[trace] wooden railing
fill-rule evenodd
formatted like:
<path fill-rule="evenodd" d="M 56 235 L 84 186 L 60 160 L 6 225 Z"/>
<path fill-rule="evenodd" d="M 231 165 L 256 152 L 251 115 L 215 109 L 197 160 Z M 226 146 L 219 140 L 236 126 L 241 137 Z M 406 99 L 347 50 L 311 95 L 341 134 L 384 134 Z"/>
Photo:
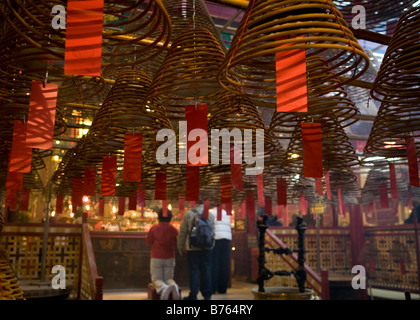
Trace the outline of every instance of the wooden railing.
<path fill-rule="evenodd" d="M 324 270 L 318 275 L 309 265 L 305 264 L 305 269 L 307 276 L 306 285 L 314 290 L 314 293 L 320 298 L 324 300 L 329 300 L 328 271 Z M 272 270 L 294 270 L 299 266 L 296 252 L 290 255 L 280 255 L 269 252 L 271 253 L 266 253 L 267 267 Z M 267 229 L 266 234 L 266 243 L 269 247 L 276 248 L 287 248 L 288 246 L 282 241 L 271 231 Z M 280 277 L 272 277 L 267 283 L 268 286 L 274 285 L 289 286 L 296 286 L 295 279 Z"/>
<path fill-rule="evenodd" d="M 72 289 L 70 295 L 70 299 L 101 299 L 102 295 L 101 277 L 97 276 L 96 265 L 88 230 L 86 225 L 76 224 L 51 224 L 49 228 L 44 277 L 47 282 L 50 282 L 55 274 L 51 273 L 52 267 L 56 265 L 60 265 L 64 267 L 66 272 L 66 286 Z M 18 280 L 22 282 L 34 280 L 38 280 L 42 278 L 42 260 L 44 225 L 41 223 L 9 223 L 4 226 L 0 236 L 0 250 L 5 254 L 7 259 L 12 267 Z"/>

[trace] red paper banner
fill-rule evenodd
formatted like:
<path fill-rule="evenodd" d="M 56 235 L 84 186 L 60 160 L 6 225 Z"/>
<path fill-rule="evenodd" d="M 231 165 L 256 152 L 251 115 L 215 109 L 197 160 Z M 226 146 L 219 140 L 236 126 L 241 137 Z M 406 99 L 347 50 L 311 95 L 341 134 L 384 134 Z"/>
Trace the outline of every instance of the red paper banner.
<path fill-rule="evenodd" d="M 223 204 L 225 210 L 227 215 L 230 216 L 232 215 L 232 203 L 230 202 L 231 203 L 227 203 Z"/>
<path fill-rule="evenodd" d="M 19 190 L 22 190 L 23 184 L 23 173 L 19 172 L 7 172 L 6 183 L 6 197 L 5 202 L 6 206 L 9 206 L 10 210 L 15 211 L 17 207 L 18 193 Z"/>
<path fill-rule="evenodd" d="M 338 194 L 339 210 L 339 214 L 344 217 L 345 215 L 345 204 L 343 200 L 342 195 L 341 188 L 338 188 Z"/>
<path fill-rule="evenodd" d="M 68 0 L 67 4 L 66 31 L 64 73 L 68 74 L 94 76 L 101 76 L 102 39 L 103 13 L 104 0 Z"/>
<path fill-rule="evenodd" d="M 248 233 L 255 233 L 256 227 L 255 225 L 256 219 L 255 200 L 254 195 L 252 191 L 247 191 L 246 194 L 246 211 L 248 219 Z"/>
<path fill-rule="evenodd" d="M 90 196 L 95 196 L 96 186 L 96 169 L 86 168 L 84 170 L 84 178 L 83 191 L 83 195 Z"/>
<path fill-rule="evenodd" d="M 397 183 L 395 166 L 393 163 L 389 163 L 390 179 L 390 188 L 392 200 L 397 201 L 398 201 L 399 197 L 398 196 L 398 192 Z"/>
<path fill-rule="evenodd" d="M 381 208 L 389 208 L 388 190 L 387 184 L 386 183 L 382 183 L 379 185 L 380 197 Z"/>
<path fill-rule="evenodd" d="M 304 216 L 307 214 L 306 201 L 304 196 L 302 195 L 301 194 L 300 201 L 300 205 L 301 215 Z"/>
<path fill-rule="evenodd" d="M 128 209 L 129 210 L 136 210 L 137 208 L 137 198 L 132 196 L 130 198 L 129 196 Z"/>
<path fill-rule="evenodd" d="M 265 214 L 269 215 L 270 217 L 272 214 L 272 198 L 268 196 L 266 196 L 265 199 Z"/>
<path fill-rule="evenodd" d="M 222 205 L 218 204 L 220 205 L 217 205 L 217 221 L 221 221 L 222 219 Z"/>
<path fill-rule="evenodd" d="M 289 224 L 288 210 L 288 206 L 284 206 L 283 209 L 283 224 L 284 226 L 288 226 Z"/>
<path fill-rule="evenodd" d="M 141 182 L 142 154 L 142 133 L 125 133 L 124 153 L 123 176 L 123 181 L 134 182 Z"/>
<path fill-rule="evenodd" d="M 200 187 L 200 167 L 198 166 L 187 166 L 186 169 L 186 192 L 185 196 L 187 201 L 198 201 L 199 199 Z"/>
<path fill-rule="evenodd" d="M 56 212 L 57 214 L 61 214 L 63 211 L 63 202 L 64 198 L 63 195 L 58 195 L 60 194 L 56 195 Z"/>
<path fill-rule="evenodd" d="M 419 187 L 419 172 L 418 165 L 417 152 L 415 142 L 413 137 L 408 137 L 410 138 L 406 138 L 407 157 L 409 169 L 410 185 L 413 186 Z"/>
<path fill-rule="evenodd" d="M 26 136 L 27 126 L 23 121 L 19 120 L 14 120 L 14 127 L 12 145 L 10 152 L 10 158 L 8 170 L 14 172 L 18 172 L 27 173 L 31 172 L 32 148 L 27 146 L 26 140 Z"/>
<path fill-rule="evenodd" d="M 302 137 L 302 147 L 303 169 L 303 173 L 305 177 L 323 177 L 323 168 L 322 145 L 322 140 L 321 123 L 301 123 Z"/>
<path fill-rule="evenodd" d="M 99 211 L 98 215 L 100 216 L 104 216 L 105 198 L 104 200 L 104 198 L 100 198 L 99 201 Z"/>
<path fill-rule="evenodd" d="M 246 205 L 244 200 L 241 204 L 241 214 L 239 218 L 244 219 L 245 219 L 246 215 Z"/>
<path fill-rule="evenodd" d="M 258 202 L 259 206 L 263 207 L 265 206 L 264 189 L 264 182 L 263 173 L 260 174 L 256 176 L 257 190 Z"/>
<path fill-rule="evenodd" d="M 220 196 L 221 204 L 227 204 L 231 203 L 232 199 L 231 180 L 231 176 L 229 175 L 221 175 L 220 178 Z"/>
<path fill-rule="evenodd" d="M 308 102 L 307 95 L 306 55 L 305 49 L 296 49 L 292 50 L 287 50 L 276 53 L 276 81 L 277 103 L 277 112 L 307 112 L 307 106 Z M 281 47 L 285 47 L 295 44 L 293 43 L 278 46 Z"/>
<path fill-rule="evenodd" d="M 55 123 L 56 106 L 58 90 L 58 84 L 49 83 L 48 82 L 44 88 L 44 82 L 40 81 L 32 81 L 32 84 L 26 134 L 26 143 L 27 147 L 49 150 L 53 148 L 54 127 Z"/>
<path fill-rule="evenodd" d="M 118 215 L 124 215 L 125 209 L 125 200 L 126 200 L 124 196 L 119 196 L 118 199 Z"/>
<path fill-rule="evenodd" d="M 199 166 L 208 165 L 208 146 L 207 123 L 207 104 L 200 104 L 198 105 L 189 105 L 185 106 L 185 119 L 187 123 L 187 166 Z M 199 131 L 191 132 L 197 129 L 202 129 Z"/>
<path fill-rule="evenodd" d="M 284 178 L 278 178 L 277 181 L 277 204 L 280 205 L 287 205 L 287 180 Z"/>
<path fill-rule="evenodd" d="M 166 173 L 158 172 L 156 172 L 155 181 L 155 200 L 166 200 L 166 194 L 167 178 Z"/>
<path fill-rule="evenodd" d="M 100 194 L 104 196 L 111 196 L 115 195 L 116 174 L 117 168 L 117 158 L 114 156 L 110 157 L 107 156 L 103 157 L 102 168 L 101 186 L 101 190 Z"/>
<path fill-rule="evenodd" d="M 179 206 L 180 216 L 180 220 L 182 221 L 184 217 L 185 201 L 185 199 L 183 195 L 180 195 L 179 198 Z"/>
<path fill-rule="evenodd" d="M 209 213 L 210 201 L 209 199 L 205 199 L 203 203 L 203 213 L 202 215 L 204 219 L 207 219 L 209 217 Z"/>
<path fill-rule="evenodd" d="M 145 206 L 145 202 L 146 198 L 145 191 L 144 189 L 137 189 L 136 199 L 137 201 L 137 206 L 144 208 Z"/>
<path fill-rule="evenodd" d="M 325 178 L 326 187 L 327 199 L 330 200 L 331 200 L 331 196 L 330 179 L 330 175 L 329 170 L 327 173 L 326 171 Z"/>
<path fill-rule="evenodd" d="M 240 156 L 242 151 L 238 148 L 231 146 L 230 153 L 230 159 L 231 175 L 232 185 L 235 190 L 242 191 L 243 189 L 242 171 L 241 168 L 242 164 L 240 160 Z"/>
<path fill-rule="evenodd" d="M 83 204 L 83 200 L 82 202 L 83 196 L 83 182 L 82 178 L 75 177 L 74 179 L 73 177 L 72 192 L 72 205 L 75 206 L 82 206 Z"/>
<path fill-rule="evenodd" d="M 168 215 L 167 210 L 168 212 L 168 208 L 167 208 L 168 206 L 166 198 L 165 200 L 162 200 L 162 215 L 163 217 L 167 217 Z"/>
<path fill-rule="evenodd" d="M 30 194 L 30 190 L 28 189 L 24 189 L 21 191 L 20 202 L 20 211 L 28 211 L 29 203 Z"/>

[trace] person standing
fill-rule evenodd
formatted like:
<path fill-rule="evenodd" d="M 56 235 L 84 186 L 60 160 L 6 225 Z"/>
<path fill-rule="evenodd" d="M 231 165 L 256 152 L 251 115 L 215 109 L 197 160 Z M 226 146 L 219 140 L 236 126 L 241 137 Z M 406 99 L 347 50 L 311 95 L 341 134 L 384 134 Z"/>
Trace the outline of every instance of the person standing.
<path fill-rule="evenodd" d="M 146 238 L 146 242 L 152 246 L 151 249 L 150 270 L 152 282 L 156 289 L 156 291 L 160 296 L 160 300 L 167 300 L 172 292 L 172 300 L 180 300 L 179 290 L 178 286 L 174 280 L 175 256 L 175 248 L 176 248 L 178 232 L 176 228 L 170 224 L 172 217 L 172 212 L 168 209 L 165 217 L 163 214 L 163 210 L 161 208 L 158 213 L 158 218 L 159 222 L 150 229 Z"/>
<path fill-rule="evenodd" d="M 231 243 L 232 238 L 231 217 L 225 210 L 221 210 L 221 220 L 216 219 L 215 224 L 215 245 L 213 249 L 212 262 L 212 287 L 213 293 L 225 294 L 229 285 L 230 271 L 230 265 Z M 217 217 L 217 208 L 214 208 L 209 211 Z"/>
<path fill-rule="evenodd" d="M 186 212 L 180 226 L 177 242 L 178 249 L 181 256 L 185 253 L 187 257 L 189 270 L 189 285 L 190 291 L 188 296 L 183 299 L 188 300 L 197 300 L 198 293 L 200 291 L 205 300 L 211 300 L 212 293 L 211 274 L 211 268 L 212 248 L 205 249 L 196 247 L 190 244 L 189 237 L 193 227 L 195 219 L 197 219 L 197 215 L 203 215 L 204 206 L 201 202 L 193 209 Z M 207 218 L 209 220 L 213 234 L 215 230 L 214 221 L 214 216 L 210 211 Z"/>

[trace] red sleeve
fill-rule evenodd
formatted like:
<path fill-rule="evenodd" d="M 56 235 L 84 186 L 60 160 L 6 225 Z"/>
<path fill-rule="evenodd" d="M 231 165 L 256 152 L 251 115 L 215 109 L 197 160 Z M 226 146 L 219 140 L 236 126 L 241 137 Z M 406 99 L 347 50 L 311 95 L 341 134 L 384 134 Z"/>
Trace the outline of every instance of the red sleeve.
<path fill-rule="evenodd" d="M 153 230 L 154 228 L 152 227 L 147 234 L 146 239 L 146 243 L 150 244 L 151 246 L 153 243 Z"/>

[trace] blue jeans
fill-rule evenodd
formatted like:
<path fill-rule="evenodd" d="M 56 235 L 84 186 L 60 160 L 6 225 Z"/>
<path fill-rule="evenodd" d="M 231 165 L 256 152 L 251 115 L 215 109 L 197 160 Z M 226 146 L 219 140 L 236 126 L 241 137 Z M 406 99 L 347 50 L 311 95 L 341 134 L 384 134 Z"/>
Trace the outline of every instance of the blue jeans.
<path fill-rule="evenodd" d="M 214 294 L 217 290 L 220 293 L 226 293 L 229 282 L 230 270 L 230 263 L 231 244 L 231 240 L 225 239 L 220 239 L 215 241 L 215 247 L 213 248 L 212 267 L 212 290 Z"/>
<path fill-rule="evenodd" d="M 189 280 L 190 290 L 189 299 L 197 299 L 198 292 L 200 291 L 204 298 L 204 299 L 209 300 L 212 294 L 211 275 L 211 264 L 212 250 L 190 250 L 186 252 L 189 266 Z"/>

